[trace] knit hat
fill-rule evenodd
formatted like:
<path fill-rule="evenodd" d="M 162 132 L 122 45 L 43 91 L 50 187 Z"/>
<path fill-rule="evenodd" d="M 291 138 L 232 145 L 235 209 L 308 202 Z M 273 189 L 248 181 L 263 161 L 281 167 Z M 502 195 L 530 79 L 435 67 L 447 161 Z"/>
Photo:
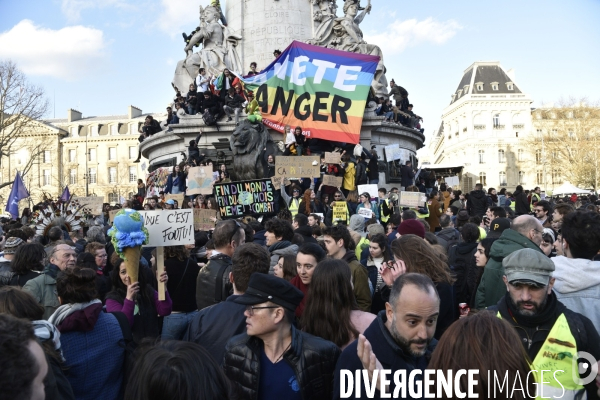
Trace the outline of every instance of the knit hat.
<path fill-rule="evenodd" d="M 15 237 L 9 237 L 6 241 L 4 248 L 4 254 L 15 254 L 17 250 L 20 245 L 24 244 L 24 242 L 21 238 Z"/>
<path fill-rule="evenodd" d="M 425 239 L 425 228 L 423 224 L 419 221 L 415 219 L 408 219 L 410 220 L 405 220 L 398 226 L 397 231 L 400 235 L 413 234 Z"/>
<path fill-rule="evenodd" d="M 372 237 L 377 234 L 384 234 L 385 232 L 384 228 L 382 225 L 378 224 L 372 224 L 367 227 L 367 230 L 370 237 Z"/>

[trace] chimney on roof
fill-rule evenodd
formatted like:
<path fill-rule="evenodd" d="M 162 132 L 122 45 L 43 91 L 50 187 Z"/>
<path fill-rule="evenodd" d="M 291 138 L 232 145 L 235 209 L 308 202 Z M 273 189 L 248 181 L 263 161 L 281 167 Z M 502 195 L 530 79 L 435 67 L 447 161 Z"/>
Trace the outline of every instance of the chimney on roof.
<path fill-rule="evenodd" d="M 138 117 L 142 115 L 142 110 L 134 106 L 130 105 L 128 108 L 128 118 L 131 119 Z"/>
<path fill-rule="evenodd" d="M 68 109 L 67 114 L 68 123 L 69 122 L 73 122 L 82 119 L 82 113 L 76 110 L 72 109 Z"/>
<path fill-rule="evenodd" d="M 511 68 L 506 72 L 508 76 L 514 84 L 515 80 L 515 72 L 516 72 L 514 68 Z"/>

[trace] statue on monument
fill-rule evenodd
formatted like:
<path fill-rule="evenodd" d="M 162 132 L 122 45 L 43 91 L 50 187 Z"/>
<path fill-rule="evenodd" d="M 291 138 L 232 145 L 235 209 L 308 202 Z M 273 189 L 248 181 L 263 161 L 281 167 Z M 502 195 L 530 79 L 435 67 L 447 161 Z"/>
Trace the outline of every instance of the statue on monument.
<path fill-rule="evenodd" d="M 336 7 L 331 4 L 335 4 L 335 0 L 331 1 L 325 0 L 313 0 L 319 3 L 320 10 L 315 13 L 315 20 L 320 23 L 318 27 L 315 31 L 315 37 L 309 43 L 329 48 L 346 51 L 377 56 L 380 57 L 373 79 L 372 86 L 376 96 L 381 97 L 387 97 L 387 89 L 388 83 L 385 74 L 385 68 L 382 51 L 378 46 L 366 43 L 363 38 L 363 34 L 359 26 L 366 14 L 370 13 L 371 7 L 370 0 L 365 8 L 360 7 L 360 0 L 345 0 L 343 8 L 344 16 L 336 19 L 335 12 Z M 324 10 L 333 10 L 333 15 L 331 18 Z M 359 15 L 358 11 L 362 11 Z"/>
<path fill-rule="evenodd" d="M 225 68 L 237 72 L 242 72 L 242 66 L 237 48 L 241 36 L 231 34 L 228 28 L 218 23 L 221 16 L 220 9 L 212 5 L 205 8 L 200 5 L 200 26 L 195 32 L 185 47 L 186 58 L 178 62 L 173 80 L 173 85 L 178 88 L 185 88 L 195 81 L 199 68 L 205 68 L 208 74 L 212 76 L 219 76 Z M 194 53 L 192 48 L 200 42 L 203 46 L 198 52 Z"/>

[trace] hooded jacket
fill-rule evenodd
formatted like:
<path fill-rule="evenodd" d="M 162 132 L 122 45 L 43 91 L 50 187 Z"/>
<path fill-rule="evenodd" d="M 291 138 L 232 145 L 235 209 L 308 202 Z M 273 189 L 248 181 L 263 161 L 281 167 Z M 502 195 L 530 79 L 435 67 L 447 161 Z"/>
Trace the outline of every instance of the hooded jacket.
<path fill-rule="evenodd" d="M 304 243 L 313 243 L 317 244 L 317 240 L 312 236 L 312 229 L 309 225 L 305 225 L 297 228 L 294 232 L 302 236 L 304 240 Z"/>
<path fill-rule="evenodd" d="M 354 294 L 358 305 L 361 311 L 369 312 L 371 307 L 372 300 L 368 282 L 369 282 L 368 277 L 367 269 L 363 266 L 359 262 L 354 251 L 352 250 L 347 250 L 345 254 L 342 258 L 342 260 L 346 261 L 350 267 Z"/>
<path fill-rule="evenodd" d="M 593 261 L 585 259 L 574 259 L 561 256 L 551 258 L 555 265 L 555 269 L 553 276 L 556 280 L 554 286 L 554 291 L 558 299 L 570 309 L 583 315 L 589 318 L 600 333 L 600 261 Z"/>
<path fill-rule="evenodd" d="M 469 243 L 463 242 L 449 250 L 448 256 L 448 262 L 453 270 L 456 280 L 454 284 L 456 300 L 457 304 L 464 303 L 468 303 L 472 294 L 477 288 L 476 284 L 478 276 L 475 272 L 476 267 L 474 259 L 474 255 L 477 248 L 477 243 L 475 242 Z M 474 276 L 475 281 L 472 280 Z"/>
<path fill-rule="evenodd" d="M 529 214 L 531 210 L 530 207 L 529 201 L 527 199 L 527 195 L 522 191 L 518 191 L 518 190 L 513 193 L 513 196 L 515 200 L 515 213 L 516 215 L 520 215 Z"/>
<path fill-rule="evenodd" d="M 471 216 L 481 216 L 485 215 L 488 206 L 488 202 L 486 193 L 482 190 L 473 190 L 470 194 L 468 201 L 468 209 Z"/>
<path fill-rule="evenodd" d="M 490 256 L 486 265 L 479 285 L 477 289 L 476 300 L 476 308 L 481 309 L 495 305 L 503 297 L 506 292 L 506 286 L 503 281 L 504 271 L 502 264 L 503 259 L 515 251 L 527 248 L 542 251 L 536 244 L 516 231 L 511 229 L 506 229 L 499 238 L 493 244 L 490 251 Z"/>

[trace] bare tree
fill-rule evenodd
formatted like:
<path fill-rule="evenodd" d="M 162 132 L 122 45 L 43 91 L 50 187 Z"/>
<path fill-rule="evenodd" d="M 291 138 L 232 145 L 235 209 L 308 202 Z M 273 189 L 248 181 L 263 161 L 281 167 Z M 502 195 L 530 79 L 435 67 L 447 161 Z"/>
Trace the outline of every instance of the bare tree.
<path fill-rule="evenodd" d="M 11 60 L 0 61 L 0 157 L 9 156 L 16 153 L 26 145 L 28 157 L 24 166 L 19 166 L 22 176 L 26 175 L 46 148 L 47 143 L 39 143 L 41 142 L 26 144 L 27 140 L 22 139 L 33 136 L 35 132 L 39 132 L 43 128 L 43 124 L 39 122 L 48 111 L 49 103 L 43 88 L 30 83 L 24 73 Z M 13 180 L 0 184 L 0 188 L 11 185 Z"/>
<path fill-rule="evenodd" d="M 576 185 L 597 190 L 599 181 L 598 160 L 598 153 L 597 148 L 600 143 L 600 107 L 598 103 L 591 103 L 586 99 L 572 99 L 562 100 L 554 107 L 536 109 L 533 113 L 533 126 L 535 130 L 534 134 L 529 137 L 527 145 L 535 155 L 534 161 L 544 172 L 544 183 L 556 185 L 566 180 Z"/>

